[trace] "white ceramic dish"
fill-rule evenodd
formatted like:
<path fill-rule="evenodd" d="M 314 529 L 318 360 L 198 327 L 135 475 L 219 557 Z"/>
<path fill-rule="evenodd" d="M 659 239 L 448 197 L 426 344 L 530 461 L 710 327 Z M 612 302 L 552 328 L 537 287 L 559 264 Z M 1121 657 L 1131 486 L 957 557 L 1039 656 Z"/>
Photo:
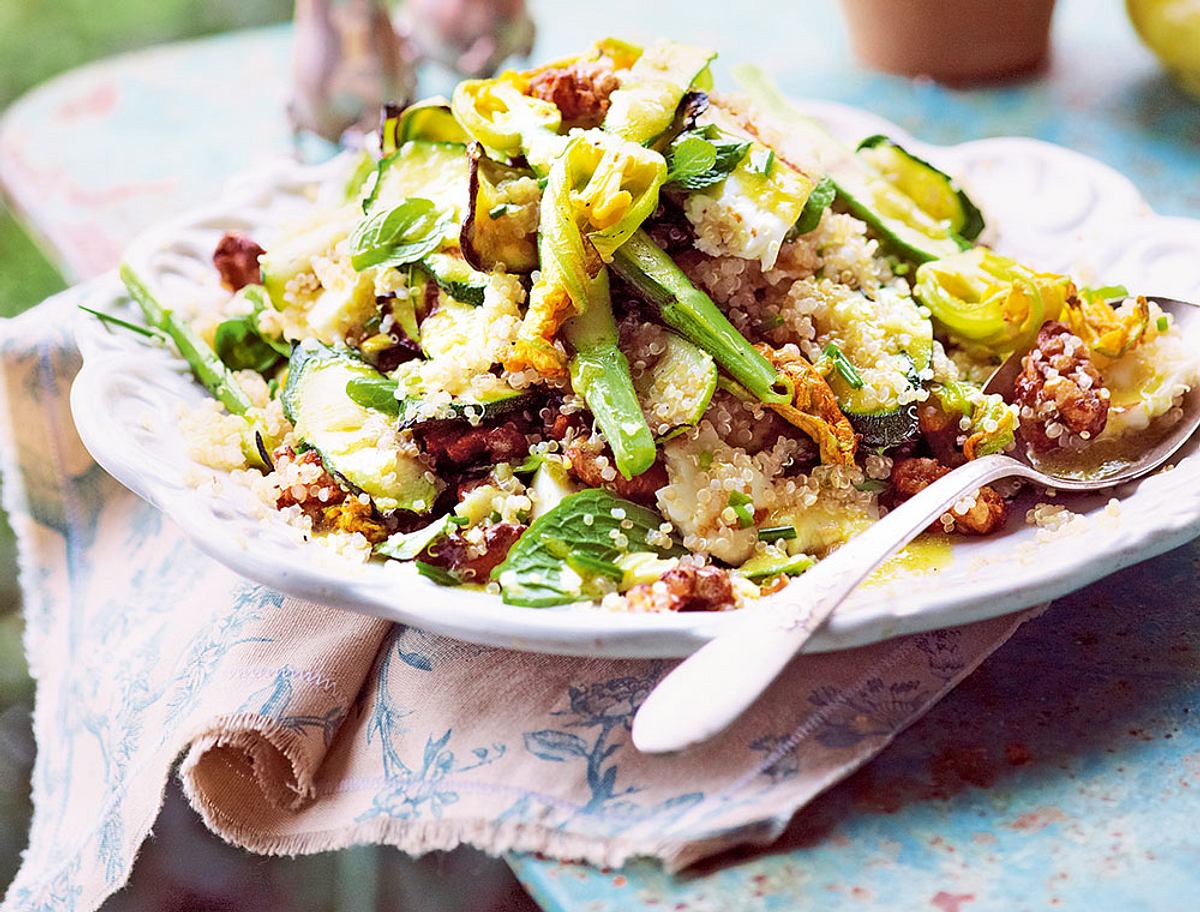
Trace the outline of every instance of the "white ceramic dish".
<path fill-rule="evenodd" d="M 81 437 L 98 462 L 118 480 L 169 515 L 199 547 L 238 573 L 288 594 L 394 620 L 478 643 L 566 654 L 645 657 L 686 655 L 736 619 L 734 614 L 628 615 L 581 607 L 547 610 L 510 607 L 483 593 L 439 587 L 417 575 L 410 565 L 361 565 L 339 557 L 318 544 L 298 541 L 295 532 L 272 514 L 265 522 L 245 506 L 228 479 L 191 462 L 176 427 L 180 407 L 206 396 L 171 352 L 145 346 L 131 334 L 107 332 L 96 320 L 80 312 L 75 331 L 85 362 L 72 390 L 72 407 Z M 1058 147 L 1026 139 L 989 139 L 949 148 L 925 146 L 881 118 L 838 105 L 808 102 L 801 106 L 850 142 L 875 132 L 886 132 L 963 179 L 989 220 L 989 243 L 1039 268 L 1071 272 L 1085 282 L 1122 283 L 1144 292 L 1200 301 L 1200 221 L 1155 216 L 1127 180 L 1099 163 Z M 812 651 L 842 649 L 907 633 L 968 623 L 1023 608 L 1061 595 L 1200 535 L 1200 456 L 1194 443 L 1182 454 L 1174 469 L 1112 492 L 1121 501 L 1118 518 L 1104 511 L 1107 496 L 1065 501 L 1073 511 L 1089 515 L 1085 530 L 1043 542 L 1023 521 L 1025 503 L 1019 502 L 1006 535 L 956 545 L 950 563 L 937 571 L 904 576 L 889 584 L 860 589 L 808 644 Z M 217 285 L 209 257 L 221 232 L 235 228 L 269 241 L 273 226 L 307 205 L 322 180 L 341 166 L 335 162 L 315 169 L 285 163 L 235 179 L 220 203 L 150 231 L 129 252 L 128 261 L 166 297 Z M 78 288 L 79 303 L 137 320 L 137 311 L 113 276 Z M 772 597 L 786 600 L 803 594 L 797 584 Z"/>

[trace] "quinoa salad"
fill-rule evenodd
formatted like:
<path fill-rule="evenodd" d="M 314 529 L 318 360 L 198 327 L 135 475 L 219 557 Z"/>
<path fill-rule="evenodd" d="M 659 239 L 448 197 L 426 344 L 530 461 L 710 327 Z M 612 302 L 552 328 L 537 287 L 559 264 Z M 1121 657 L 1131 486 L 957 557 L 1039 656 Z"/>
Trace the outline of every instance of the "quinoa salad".
<path fill-rule="evenodd" d="M 192 458 L 237 479 L 268 513 L 355 561 L 405 562 L 439 585 L 476 587 L 512 605 L 539 608 L 584 603 L 629 612 L 728 611 L 775 592 L 894 506 L 969 459 L 1022 447 L 1059 464 L 1087 463 L 1098 447 L 1137 447 L 1139 435 L 1178 419 L 1181 398 L 1196 383 L 1197 358 L 1159 307 L 1122 287 L 1080 288 L 1067 276 L 1039 272 L 989 249 L 984 216 L 955 179 L 883 135 L 847 147 L 796 111 L 753 69 L 740 73 L 741 92 L 714 90 L 709 50 L 663 40 L 645 48 L 608 38 L 581 53 L 532 70 L 461 82 L 451 96 L 388 109 L 366 151 L 346 154 L 345 183 L 323 188 L 306 217 L 266 237 L 226 233 L 212 255 L 220 292 L 197 303 L 160 300 L 131 268 L 121 274 L 147 325 L 97 317 L 173 345 L 213 397 L 180 418 Z M 1015 490 L 986 486 L 945 513 L 930 534 L 985 537 L 1004 529 Z M 1006 396 L 982 392 L 992 372 L 1013 353 L 1024 353 L 1019 378 Z"/>

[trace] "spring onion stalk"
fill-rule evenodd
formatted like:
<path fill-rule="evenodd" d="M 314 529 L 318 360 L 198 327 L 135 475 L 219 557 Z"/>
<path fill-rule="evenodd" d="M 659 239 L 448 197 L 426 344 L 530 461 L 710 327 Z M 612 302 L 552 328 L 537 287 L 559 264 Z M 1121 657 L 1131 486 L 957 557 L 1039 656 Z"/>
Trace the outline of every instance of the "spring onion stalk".
<path fill-rule="evenodd" d="M 664 322 L 714 357 L 718 364 L 760 401 L 769 404 L 790 403 L 792 398 L 790 385 L 732 324 L 704 292 L 696 288 L 666 252 L 659 248 L 644 231 L 639 230 L 614 253 L 613 268 L 642 295 L 659 309 Z"/>
<path fill-rule="evenodd" d="M 653 436 L 643 414 L 632 382 L 628 360 L 618 347 L 618 331 L 612 311 L 607 271 L 602 269 L 591 284 L 588 305 L 583 314 L 568 321 L 564 326 L 564 333 L 574 352 L 569 363 L 571 382 L 575 391 L 582 395 L 614 453 L 616 467 L 626 479 L 647 471 L 657 457 Z"/>
<path fill-rule="evenodd" d="M 147 322 L 150 326 L 165 333 L 170 337 L 198 380 L 219 400 L 223 403 L 231 414 L 244 415 L 253 408 L 253 402 L 212 349 L 192 329 L 158 301 L 136 273 L 126 264 L 121 265 L 120 276 L 131 296 L 140 306 Z"/>

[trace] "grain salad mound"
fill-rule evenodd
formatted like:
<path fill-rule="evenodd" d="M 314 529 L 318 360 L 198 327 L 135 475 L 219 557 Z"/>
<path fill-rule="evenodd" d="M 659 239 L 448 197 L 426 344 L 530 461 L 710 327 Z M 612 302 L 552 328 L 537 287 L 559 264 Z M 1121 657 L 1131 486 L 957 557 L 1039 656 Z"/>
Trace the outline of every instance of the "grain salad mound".
<path fill-rule="evenodd" d="M 212 277 L 190 300 L 160 301 L 130 269 L 123 274 L 154 335 L 169 335 L 213 397 L 179 419 L 192 458 L 241 486 L 263 516 L 346 559 L 410 566 L 438 585 L 474 587 L 509 604 L 534 608 L 581 604 L 637 613 L 731 610 L 775 592 L 901 502 L 965 461 L 1035 443 L 1075 458 L 1118 439 L 1137 449 L 1140 433 L 1170 424 L 1197 377 L 1196 351 L 1156 306 L 1122 288 L 1080 289 L 1066 276 L 1037 272 L 982 245 L 985 218 L 956 180 L 882 135 L 846 147 L 761 86 L 749 96 L 711 92 L 713 52 L 666 40 L 644 47 L 608 38 L 550 67 L 462 82 L 451 95 L 388 111 L 371 149 L 348 163 L 346 185 L 319 187 L 310 213 L 268 239 L 230 233 L 215 247 Z M 998 483 L 960 499 L 931 528 L 939 536 L 994 535 L 1004 528 L 1016 488 Z M 982 391 L 995 366 L 1023 352 L 1022 383 L 1005 396 Z M 1043 536 L 1079 526 L 1066 507 L 1040 503 L 1027 515 Z"/>

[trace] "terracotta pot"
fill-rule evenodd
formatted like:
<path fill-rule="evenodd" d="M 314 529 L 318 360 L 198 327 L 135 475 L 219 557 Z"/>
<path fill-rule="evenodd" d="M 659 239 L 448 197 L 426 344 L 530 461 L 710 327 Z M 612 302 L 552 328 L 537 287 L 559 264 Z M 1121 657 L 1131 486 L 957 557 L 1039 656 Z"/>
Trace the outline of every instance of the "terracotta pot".
<path fill-rule="evenodd" d="M 1046 59 L 1054 0 L 841 0 L 854 52 L 868 66 L 897 74 L 929 77 L 948 83 L 978 82 L 1023 74 L 1038 68 Z"/>

